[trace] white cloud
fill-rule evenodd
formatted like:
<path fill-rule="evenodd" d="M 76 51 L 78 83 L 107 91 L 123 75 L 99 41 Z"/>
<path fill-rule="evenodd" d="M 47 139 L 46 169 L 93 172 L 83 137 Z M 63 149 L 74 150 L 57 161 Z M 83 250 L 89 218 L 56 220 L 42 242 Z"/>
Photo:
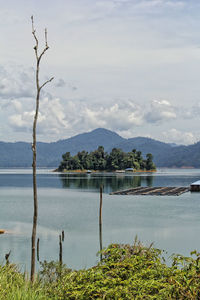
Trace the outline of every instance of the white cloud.
<path fill-rule="evenodd" d="M 183 117 L 181 118 L 190 120 L 199 119 L 200 117 L 200 102 L 198 102 L 194 104 L 187 107 L 184 106 L 184 107 L 179 108 L 180 117 Z"/>
<path fill-rule="evenodd" d="M 164 140 L 167 142 L 173 143 L 173 142 L 178 144 L 182 144 L 186 145 L 195 143 L 196 141 L 197 143 L 197 136 L 196 138 L 192 132 L 187 132 L 178 130 L 174 128 L 173 128 L 169 130 L 164 132 L 163 133 Z"/>
<path fill-rule="evenodd" d="M 146 121 L 150 123 L 155 123 L 164 121 L 172 119 L 176 119 L 177 115 L 176 114 L 175 107 L 173 107 L 169 101 L 165 100 L 153 100 L 151 104 L 150 110 L 145 116 Z"/>
<path fill-rule="evenodd" d="M 166 1 L 166 5 L 173 8 L 179 8 L 180 7 L 181 8 L 185 6 L 186 4 L 186 2 L 182 1 Z"/>
<path fill-rule="evenodd" d="M 79 100 L 73 101 L 71 100 L 64 103 L 58 98 L 45 97 L 40 100 L 40 111 L 38 119 L 38 133 L 46 136 L 51 135 L 59 137 L 66 136 L 66 132 L 73 134 L 80 132 L 86 131 L 100 127 L 104 127 L 113 130 L 122 131 L 126 131 L 136 126 L 140 126 L 143 122 L 143 116 L 142 107 L 129 100 L 123 101 L 119 99 L 112 103 L 102 104 L 100 102 L 87 104 L 89 103 Z M 30 105 L 30 110 L 23 111 L 24 107 L 25 106 L 21 105 L 21 112 L 15 113 L 10 116 L 9 119 L 10 126 L 17 131 L 31 131 L 34 112 L 32 109 L 33 105 Z"/>
<path fill-rule="evenodd" d="M 200 102 L 192 106 L 190 110 L 189 109 L 190 115 L 191 118 L 197 117 L 200 118 Z"/>
<path fill-rule="evenodd" d="M 65 114 L 63 111 L 63 107 L 60 102 L 58 98 L 53 99 L 45 97 L 40 99 L 40 110 L 38 116 L 38 134 L 47 135 L 58 135 L 60 134 L 69 127 L 68 123 L 65 118 Z M 33 123 L 34 114 L 34 110 L 26 111 L 21 110 L 21 113 L 14 114 L 9 117 L 9 122 L 13 129 L 17 131 L 26 132 L 31 132 Z"/>
<path fill-rule="evenodd" d="M 146 136 L 155 136 L 153 132 L 154 124 L 162 125 L 167 124 L 169 120 L 178 120 L 187 114 L 188 121 L 192 115 L 198 116 L 200 109 L 198 104 L 189 111 L 182 107 L 182 108 L 172 105 L 170 101 L 166 100 L 154 100 L 149 104 L 148 98 L 146 101 L 147 105 L 125 98 L 101 97 L 94 99 L 91 97 L 80 98 L 79 90 L 74 93 L 76 89 L 75 85 L 66 82 L 60 77 L 55 84 L 63 87 L 68 91 L 72 91 L 72 99 L 59 98 L 46 93 L 44 89 L 41 95 L 40 108 L 37 128 L 40 139 L 47 141 L 57 140 L 61 138 L 66 138 L 75 134 L 91 130 L 99 127 L 103 127 L 117 132 L 123 136 L 130 137 L 139 135 Z M 35 100 L 33 96 L 35 92 L 33 77 L 34 73 L 33 69 L 25 68 L 21 66 L 10 65 L 5 68 L 0 68 L 0 77 L 3 83 L 0 92 L 0 105 L 3 112 L 1 115 L 2 120 L 6 120 L 4 125 L 9 127 L 14 132 L 19 134 L 22 133 L 31 136 L 32 127 L 35 105 Z M 183 136 L 176 131 L 168 132 L 165 125 L 165 137 L 171 142 L 192 143 L 195 139 L 191 132 L 186 132 Z M 52 93 L 56 93 L 54 87 L 50 85 L 49 88 L 52 88 Z M 6 80 L 7 84 L 3 81 Z"/>
<path fill-rule="evenodd" d="M 32 97 L 34 94 L 34 69 L 32 68 L 25 68 L 22 66 L 17 65 L 13 64 L 9 64 L 4 67 L 0 65 L 0 95 L 1 99 L 15 98 L 28 97 Z"/>
<path fill-rule="evenodd" d="M 98 119 L 102 119 L 107 126 L 107 128 L 119 130 L 125 130 L 129 129 L 133 126 L 138 126 L 142 124 L 143 122 L 143 114 L 142 109 L 140 106 L 129 100 L 116 100 L 116 103 L 114 103 L 106 107 L 102 105 L 98 111 Z"/>
<path fill-rule="evenodd" d="M 149 134 L 156 138 L 160 137 L 163 131 L 168 132 L 169 121 L 173 121 L 172 127 L 181 129 L 187 121 L 187 131 L 195 135 L 196 129 L 196 121 L 200 114 L 198 105 L 194 106 L 194 102 L 199 98 L 200 88 L 198 84 L 198 78 L 200 57 L 199 44 L 199 34 L 198 30 L 200 21 L 197 14 L 200 4 L 194 0 L 85 0 L 69 1 L 61 0 L 57 3 L 52 3 L 46 11 L 47 0 L 38 2 L 21 0 L 16 7 L 13 0 L 3 2 L 1 14 L 2 32 L 0 39 L 1 48 L 0 87 L 0 101 L 1 139 L 8 140 L 8 121 L 11 126 L 9 140 L 29 139 L 32 123 L 35 101 L 34 97 L 35 93 L 34 70 L 28 67 L 35 63 L 31 31 L 30 14 L 36 15 L 35 23 L 41 48 L 43 44 L 43 29 L 46 25 L 48 30 L 50 50 L 42 62 L 41 68 L 42 76 L 46 74 L 55 75 L 55 80 L 45 88 L 51 94 L 42 93 L 38 129 L 41 140 L 50 140 L 62 138 L 99 127 L 106 127 L 128 137 Z M 14 61 L 19 66 L 7 65 L 7 61 Z M 172 103 L 161 99 L 174 99 Z M 125 99 L 137 99 L 136 103 Z M 151 99 L 158 100 L 151 103 Z M 192 108 L 187 110 L 188 105 Z M 116 97 L 121 98 L 114 101 Z M 99 97 L 99 101 L 94 100 Z"/>
<path fill-rule="evenodd" d="M 56 87 L 62 87 L 66 86 L 66 82 L 61 78 L 59 78 L 55 84 Z"/>
<path fill-rule="evenodd" d="M 127 4 L 136 10 L 142 9 L 144 13 L 144 9 L 150 9 L 171 7 L 172 8 L 181 8 L 185 6 L 187 4 L 183 1 L 181 1 L 175 0 L 177 1 L 165 0 L 106 0 L 108 1 L 103 0 L 99 0 L 98 2 L 97 0 L 97 5 L 101 7 L 110 8 L 121 8 L 121 6 L 127 5 Z"/>
<path fill-rule="evenodd" d="M 140 8 L 154 8 L 154 10 L 157 6 L 159 8 L 166 7 L 170 7 L 177 8 L 185 6 L 186 3 L 183 1 L 176 1 L 158 0 L 142 0 L 137 2 L 137 7 Z"/>
<path fill-rule="evenodd" d="M 154 124 L 161 124 L 165 123 L 167 125 L 169 120 L 174 120 L 177 116 L 175 112 L 178 108 L 173 107 L 169 101 L 165 100 L 153 100 L 150 107 L 141 105 L 131 100 L 121 99 L 97 101 L 92 101 L 80 99 L 70 100 L 63 100 L 49 96 L 41 97 L 40 106 L 40 111 L 38 121 L 38 134 L 46 140 L 56 140 L 62 138 L 66 138 L 81 132 L 92 130 L 99 127 L 103 127 L 117 132 L 123 136 L 128 137 L 138 136 L 138 131 L 143 136 L 152 136 L 151 129 Z M 21 103 L 17 100 L 13 100 L 11 113 L 8 119 L 10 125 L 15 131 L 22 132 L 31 132 L 34 112 L 34 98 L 32 102 L 23 99 Z M 195 141 L 195 138 L 191 132 L 182 133 L 175 129 L 168 131 L 166 129 L 163 135 L 167 141 L 172 142 L 189 144 Z"/>
<path fill-rule="evenodd" d="M 33 123 L 34 111 L 30 111 L 32 112 L 24 112 L 20 114 L 15 114 L 9 117 L 9 121 L 11 126 L 17 131 L 22 131 L 29 132 L 30 130 L 30 125 Z"/>
<path fill-rule="evenodd" d="M 90 103 L 78 100 L 74 102 L 73 101 L 69 101 L 66 107 L 66 118 L 71 126 L 71 130 L 73 130 L 81 132 L 86 131 L 100 127 L 104 127 L 111 130 L 121 131 L 124 130 L 129 130 L 133 127 L 141 125 L 143 122 L 143 114 L 142 109 L 140 106 L 129 100 L 116 99 L 115 101 L 109 101 L 102 103 L 100 101 L 95 103 Z"/>
<path fill-rule="evenodd" d="M 11 99 L 10 104 L 12 107 L 13 105 L 13 109 L 14 108 L 16 112 L 21 112 L 23 108 L 22 107 L 22 103 L 17 99 Z"/>

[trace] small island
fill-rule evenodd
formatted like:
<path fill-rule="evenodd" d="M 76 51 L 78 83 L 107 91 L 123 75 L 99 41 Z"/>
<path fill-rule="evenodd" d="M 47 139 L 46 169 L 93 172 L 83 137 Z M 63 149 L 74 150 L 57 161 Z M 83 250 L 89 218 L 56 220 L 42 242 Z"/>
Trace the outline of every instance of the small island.
<path fill-rule="evenodd" d="M 97 149 L 89 153 L 84 150 L 80 152 L 73 156 L 72 157 L 69 151 L 62 155 L 62 160 L 57 170 L 61 172 L 73 171 L 77 170 L 81 172 L 86 170 L 99 171 L 126 171 L 124 170 L 131 171 L 155 171 L 156 167 L 153 161 L 153 155 L 150 153 L 146 154 L 146 158 L 144 159 L 141 152 L 134 149 L 130 152 L 124 152 L 118 148 L 113 148 L 110 153 L 105 152 L 103 146 L 99 146 Z"/>

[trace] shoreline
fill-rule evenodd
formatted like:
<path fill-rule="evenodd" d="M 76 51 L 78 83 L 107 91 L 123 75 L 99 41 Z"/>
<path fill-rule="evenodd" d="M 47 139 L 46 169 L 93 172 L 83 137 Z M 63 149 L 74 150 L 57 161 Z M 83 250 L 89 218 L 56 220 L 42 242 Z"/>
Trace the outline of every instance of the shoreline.
<path fill-rule="evenodd" d="M 135 170 L 131 171 L 119 170 L 112 171 L 104 170 L 78 170 L 80 169 L 74 170 L 68 170 L 58 171 L 58 169 L 56 169 L 52 171 L 55 172 L 68 173 L 85 174 L 102 173 L 109 173 L 124 174 L 141 173 L 154 173 L 158 171 L 156 170 Z M 91 172 L 88 172 L 89 171 Z"/>

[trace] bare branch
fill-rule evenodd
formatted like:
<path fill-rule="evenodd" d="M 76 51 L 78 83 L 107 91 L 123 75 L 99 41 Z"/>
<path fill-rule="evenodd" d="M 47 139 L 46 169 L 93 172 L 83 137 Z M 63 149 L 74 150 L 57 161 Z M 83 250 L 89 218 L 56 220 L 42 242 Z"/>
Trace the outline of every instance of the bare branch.
<path fill-rule="evenodd" d="M 35 33 L 34 24 L 33 16 L 31 16 L 32 26 L 32 33 Z"/>
<path fill-rule="evenodd" d="M 47 34 L 47 29 L 45 27 L 45 44 L 46 48 L 50 48 L 48 47 Z"/>
<path fill-rule="evenodd" d="M 32 33 L 35 40 L 36 44 L 34 47 L 35 52 L 36 56 L 37 60 L 38 58 L 38 45 L 39 43 L 36 35 L 36 31 L 34 27 L 34 21 L 33 16 L 31 16 L 32 26 Z"/>
<path fill-rule="evenodd" d="M 53 77 L 51 78 L 45 82 L 40 86 L 40 90 L 48 83 L 49 83 L 55 78 Z"/>
<path fill-rule="evenodd" d="M 50 47 L 45 47 L 44 49 L 38 58 L 38 61 L 39 63 L 42 57 L 49 48 Z"/>

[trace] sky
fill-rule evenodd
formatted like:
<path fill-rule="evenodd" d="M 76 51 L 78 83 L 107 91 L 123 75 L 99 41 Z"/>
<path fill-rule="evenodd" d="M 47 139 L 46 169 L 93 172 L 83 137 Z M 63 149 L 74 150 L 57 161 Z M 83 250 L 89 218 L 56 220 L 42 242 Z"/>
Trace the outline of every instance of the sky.
<path fill-rule="evenodd" d="M 165 142 L 189 145 L 200 140 L 200 133 L 198 127 L 200 117 L 200 1 L 194 0 L 42 0 L 0 0 L 1 9 L 0 18 L 0 141 L 26 141 L 31 142 L 36 90 L 35 81 L 35 66 L 34 41 L 31 30 L 31 14 L 33 17 L 41 51 L 44 46 L 44 28 L 47 28 L 49 49 L 43 58 L 40 69 L 40 84 L 53 76 L 54 80 L 45 86 L 41 93 L 38 126 L 38 140 L 48 142 L 66 138 L 101 127 L 114 131 L 126 138 L 145 136 Z"/>

